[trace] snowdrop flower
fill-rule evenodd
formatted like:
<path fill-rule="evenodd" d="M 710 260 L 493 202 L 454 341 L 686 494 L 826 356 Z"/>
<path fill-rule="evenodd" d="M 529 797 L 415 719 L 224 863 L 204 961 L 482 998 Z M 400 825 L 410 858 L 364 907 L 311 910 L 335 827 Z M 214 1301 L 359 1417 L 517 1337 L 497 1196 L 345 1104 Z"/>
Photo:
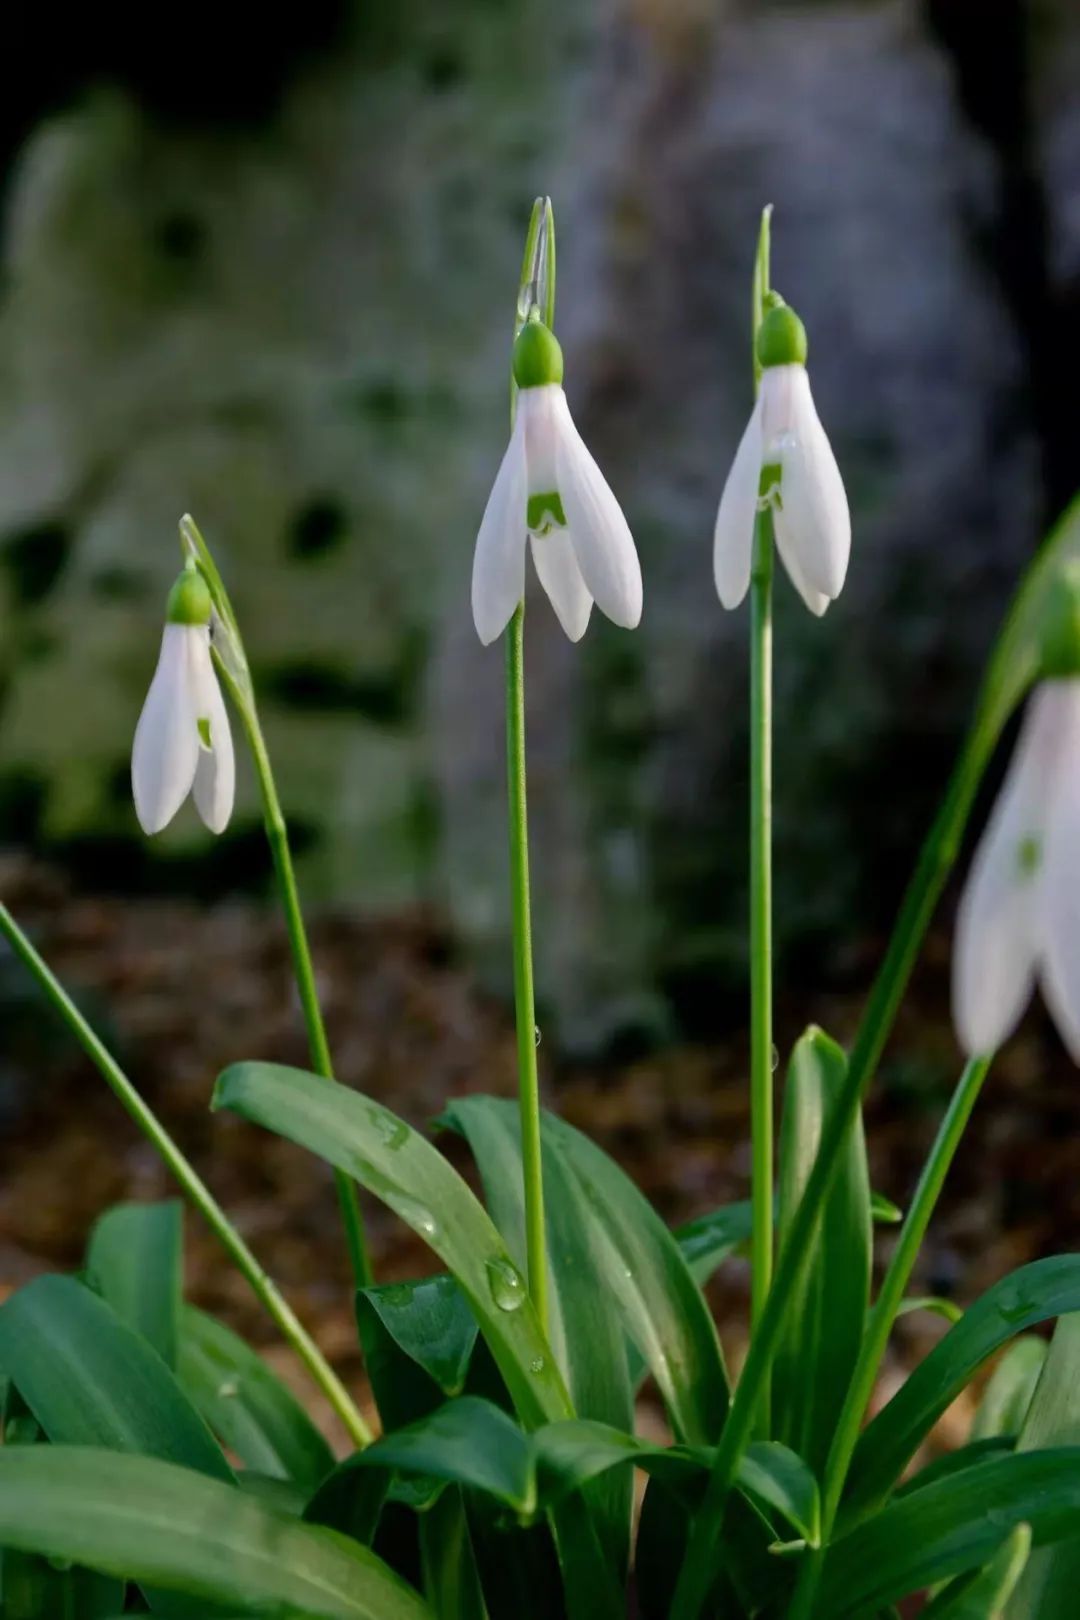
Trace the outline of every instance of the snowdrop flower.
<path fill-rule="evenodd" d="M 837 464 L 813 402 L 806 366 L 807 342 L 804 325 L 790 308 L 780 302 L 767 313 L 758 330 L 757 355 L 763 371 L 757 401 L 739 446 L 721 498 L 714 533 L 714 572 L 717 591 L 724 608 L 737 608 L 748 590 L 751 572 L 755 515 L 759 509 L 771 508 L 777 549 L 791 579 L 810 611 L 820 616 L 843 588 L 849 558 L 851 530 L 847 499 Z"/>
<path fill-rule="evenodd" d="M 1017 1026 L 1037 978 L 1059 1030 L 1074 1058 L 1080 1063 L 1080 678 L 1045 679 L 1031 699 L 1010 767 L 993 813 L 975 855 L 959 911 L 953 963 L 953 1007 L 959 1040 L 970 1056 L 995 1051 Z"/>
<path fill-rule="evenodd" d="M 628 629 L 637 626 L 642 612 L 643 589 L 639 561 L 627 522 L 605 479 L 574 426 L 562 386 L 563 364 L 561 349 L 551 330 L 537 319 L 530 319 L 515 339 L 512 370 L 519 390 L 514 428 L 482 519 L 475 550 L 472 579 L 472 614 L 481 643 L 490 644 L 503 632 L 524 594 L 526 541 L 530 541 L 535 569 L 566 634 L 576 643 L 585 632 L 594 600 L 613 622 Z"/>
<path fill-rule="evenodd" d="M 212 832 L 221 833 L 229 821 L 234 799 L 235 770 L 233 746 L 227 714 L 210 655 L 211 597 L 206 583 L 196 569 L 188 567 L 170 592 L 158 665 L 135 731 L 131 770 L 136 813 L 143 830 L 150 835 L 159 832 L 170 822 L 191 791 L 202 820 Z"/>

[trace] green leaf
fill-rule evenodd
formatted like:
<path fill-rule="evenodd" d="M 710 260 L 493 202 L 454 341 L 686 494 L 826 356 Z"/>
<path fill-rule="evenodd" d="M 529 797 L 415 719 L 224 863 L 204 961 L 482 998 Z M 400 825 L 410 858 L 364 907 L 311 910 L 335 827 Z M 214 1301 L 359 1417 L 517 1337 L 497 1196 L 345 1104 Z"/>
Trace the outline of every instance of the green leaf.
<path fill-rule="evenodd" d="M 5 1620 L 69 1620 L 100 1620 L 117 1612 L 124 1602 L 124 1582 L 83 1569 L 57 1569 L 40 1557 L 9 1549 L 0 1549 L 0 1610 Z"/>
<path fill-rule="evenodd" d="M 880 1193 L 874 1192 L 871 1196 L 871 1212 L 873 1221 L 877 1224 L 889 1225 L 900 1224 L 904 1218 L 904 1211 L 893 1202 Z"/>
<path fill-rule="evenodd" d="M 419 1527 L 421 1560 L 425 1595 L 439 1620 L 485 1620 L 485 1609 L 461 1491 L 455 1488 L 444 1492 L 430 1510 L 421 1516 Z"/>
<path fill-rule="evenodd" d="M 586 1232 L 596 1268 L 621 1313 L 626 1333 L 640 1350 L 656 1380 L 678 1438 L 689 1444 L 709 1444 L 717 1438 L 727 1412 L 729 1388 L 716 1330 L 710 1312 L 674 1237 L 625 1173 L 585 1136 L 553 1115 L 542 1116 L 543 1149 L 573 1170 L 588 1213 Z"/>
<path fill-rule="evenodd" d="M 549 1342 L 566 1378 L 576 1414 L 626 1429 L 633 1426 L 633 1402 L 620 1307 L 607 1285 L 606 1271 L 588 1237 L 592 1218 L 575 1172 L 562 1155 L 545 1149 L 543 1160 L 548 1268 Z M 517 1265 L 526 1265 L 524 1190 L 518 1107 L 504 1100 L 478 1096 L 452 1102 L 441 1122 L 465 1135 L 481 1173 L 487 1205 Z M 629 1555 L 633 1482 L 629 1474 L 608 1476 L 586 1491 L 585 1504 L 621 1578 L 625 1578 Z"/>
<path fill-rule="evenodd" d="M 1035 1335 L 1021 1335 L 1005 1351 L 987 1384 L 977 1408 L 971 1429 L 971 1440 L 977 1440 L 1003 1435 L 1018 1436 L 1023 1428 L 1034 1391 L 1047 1356 L 1047 1341 Z"/>
<path fill-rule="evenodd" d="M 1006 1341 L 1042 1321 L 1080 1309 L 1080 1256 L 1058 1256 L 1025 1265 L 992 1287 L 965 1312 L 963 1319 L 942 1338 L 891 1400 L 865 1429 L 853 1457 L 841 1523 L 847 1524 L 884 1500 L 931 1428 L 985 1360 Z"/>
<path fill-rule="evenodd" d="M 963 1315 L 962 1309 L 949 1299 L 938 1296 L 916 1296 L 902 1300 L 896 1312 L 897 1317 L 903 1316 L 919 1312 L 925 1312 L 938 1315 L 951 1325 L 957 1323 Z"/>
<path fill-rule="evenodd" d="M 182 1296 L 182 1206 L 177 1200 L 153 1204 L 121 1204 L 103 1213 L 91 1231 L 86 1258 L 86 1282 L 106 1301 L 120 1320 L 142 1336 L 159 1354 L 169 1367 L 175 1369 L 178 1343 L 178 1325 Z"/>
<path fill-rule="evenodd" d="M 725 1260 L 749 1244 L 752 1230 L 752 1207 L 749 1201 L 742 1201 L 724 1207 L 675 1228 L 674 1236 L 697 1283 L 702 1287 Z"/>
<path fill-rule="evenodd" d="M 1072 1314 L 1060 1318 L 1033 1395 L 1029 1403 L 1018 1442 L 1018 1450 L 1038 1453 L 1042 1447 L 1080 1444 L 1080 1315 Z M 1074 1620 L 1080 1586 L 1080 1535 L 1074 1534 L 1050 1548 L 1033 1554 L 1007 1610 L 1009 1620 Z"/>
<path fill-rule="evenodd" d="M 383 1438 L 350 1460 L 350 1469 L 395 1469 L 432 1476 L 490 1495 L 524 1520 L 558 1507 L 591 1480 L 617 1468 L 639 1467 L 676 1489 L 689 1485 L 695 1501 L 713 1458 L 711 1448 L 659 1447 L 605 1424 L 587 1420 L 571 1420 L 548 1425 L 527 1436 L 497 1405 L 468 1395 L 450 1402 L 420 1421 Z M 819 1544 L 820 1514 L 817 1483 L 803 1461 L 782 1444 L 762 1442 L 751 1445 L 739 1469 L 738 1488 L 759 1505 L 778 1512 L 811 1546 Z"/>
<path fill-rule="evenodd" d="M 356 1452 L 337 1466 L 322 1483 L 305 1507 L 303 1517 L 306 1522 L 339 1531 L 366 1546 L 372 1546 L 392 1479 L 392 1470 L 357 1467 L 363 1452 Z"/>
<path fill-rule="evenodd" d="M 993 1559 L 973 1577 L 961 1577 L 944 1588 L 924 1610 L 923 1620 L 1001 1620 L 1005 1613 L 1005 1607 L 1025 1568 L 1031 1548 L 1031 1530 L 1029 1525 L 1020 1524 L 1011 1533 Z"/>
<path fill-rule="evenodd" d="M 896 1492 L 898 1497 L 955 1473 L 1013 1453 L 1015 1449 L 1015 1436 L 998 1435 L 972 1442 L 937 1457 L 920 1469 L 918 1473 L 898 1486 Z"/>
<path fill-rule="evenodd" d="M 422 1370 L 442 1394 L 450 1398 L 463 1392 L 478 1333 L 477 1322 L 455 1279 L 443 1273 L 422 1279 L 373 1287 L 359 1291 L 358 1312 L 372 1312 L 398 1349 Z"/>
<path fill-rule="evenodd" d="M 773 1432 L 818 1471 L 823 1468 L 860 1349 L 869 1301 L 872 1237 L 869 1181 L 861 1115 L 857 1115 L 845 1142 L 840 1167 L 823 1211 L 801 1287 L 787 1303 L 785 1330 L 778 1347 L 773 1380 Z M 820 1030 L 811 1026 L 796 1045 L 789 1068 L 784 1101 L 779 1160 L 779 1244 L 785 1243 L 815 1161 L 825 1122 L 845 1081 L 847 1066 L 843 1050 Z"/>
<path fill-rule="evenodd" d="M 48 1438 L 56 1444 L 104 1446 L 115 1452 L 133 1452 L 165 1459 L 232 1483 L 234 1475 L 207 1428 L 159 1356 L 144 1339 L 122 1323 L 102 1300 L 74 1279 L 44 1275 L 17 1292 L 0 1309 L 0 1358 Z"/>
<path fill-rule="evenodd" d="M 256 1352 L 222 1324 L 193 1307 L 184 1306 L 180 1320 L 179 1382 L 216 1435 L 249 1469 L 291 1480 L 307 1494 L 335 1467 L 333 1452 L 295 1397 Z"/>
<path fill-rule="evenodd" d="M 535 1487 L 529 1440 L 515 1422 L 491 1402 L 465 1395 L 446 1404 L 414 1424 L 386 1435 L 352 1459 L 357 1468 L 387 1468 L 427 1475 L 486 1492 L 525 1519 L 535 1510 Z"/>
<path fill-rule="evenodd" d="M 1080 1446 L 1014 1454 L 952 1475 L 898 1498 L 866 1522 L 834 1543 L 828 1551 L 816 1615 L 832 1620 L 868 1620 L 881 1606 L 983 1565 L 995 1556 L 1006 1536 L 1020 1524 L 1031 1524 L 1033 1546 L 1044 1546 L 1075 1532 L 1080 1505 Z"/>
<path fill-rule="evenodd" d="M 302 1524 L 219 1480 L 151 1458 L 77 1447 L 0 1448 L 0 1543 L 46 1556 L 90 1564 L 106 1573 L 211 1602 L 232 1603 L 245 1612 L 298 1608 L 324 1620 L 430 1620 L 430 1611 L 420 1598 L 366 1549 L 328 1531 Z"/>
<path fill-rule="evenodd" d="M 529 1426 L 571 1415 L 570 1398 L 527 1295 L 523 1280 L 493 1224 L 463 1180 L 435 1148 L 390 1111 L 335 1082 L 308 1073 L 271 1064 L 247 1063 L 233 1066 L 218 1079 L 213 1107 L 229 1109 L 309 1149 L 351 1175 L 389 1206 L 429 1244 L 460 1283 L 524 1423 Z"/>

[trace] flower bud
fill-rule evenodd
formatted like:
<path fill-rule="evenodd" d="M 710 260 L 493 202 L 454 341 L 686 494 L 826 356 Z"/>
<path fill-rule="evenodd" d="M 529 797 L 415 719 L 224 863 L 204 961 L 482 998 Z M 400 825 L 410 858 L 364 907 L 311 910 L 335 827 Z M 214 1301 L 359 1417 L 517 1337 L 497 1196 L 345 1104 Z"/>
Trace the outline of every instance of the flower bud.
<path fill-rule="evenodd" d="M 808 349 L 807 335 L 802 322 L 790 307 L 781 302 L 768 309 L 758 329 L 756 344 L 758 361 L 763 368 L 792 364 L 806 364 Z"/>
<path fill-rule="evenodd" d="M 1072 562 L 1063 567 L 1050 592 L 1041 629 L 1040 658 L 1040 676 L 1052 679 L 1080 677 L 1080 562 Z"/>
<path fill-rule="evenodd" d="M 519 388 L 525 389 L 563 383 L 563 358 L 560 345 L 551 330 L 540 320 L 530 319 L 522 328 L 515 340 L 512 359 L 513 377 Z"/>
<path fill-rule="evenodd" d="M 187 567 L 176 580 L 169 594 L 166 610 L 166 621 L 171 624 L 196 625 L 209 625 L 212 612 L 212 600 L 210 590 L 200 572 L 195 567 Z"/>

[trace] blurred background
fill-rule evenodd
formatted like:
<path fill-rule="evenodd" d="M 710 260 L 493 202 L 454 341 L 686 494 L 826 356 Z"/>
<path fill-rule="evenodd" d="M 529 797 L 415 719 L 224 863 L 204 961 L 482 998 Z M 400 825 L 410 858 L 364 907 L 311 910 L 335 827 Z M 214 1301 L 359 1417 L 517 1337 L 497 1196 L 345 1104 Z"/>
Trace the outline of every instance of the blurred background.
<path fill-rule="evenodd" d="M 243 625 L 299 865 L 340 1076 L 423 1124 L 450 1092 L 513 1089 L 500 652 L 477 645 L 467 599 L 475 529 L 506 438 L 509 338 L 523 234 L 534 194 L 552 194 L 558 232 L 558 318 L 572 409 L 630 517 L 647 576 L 644 624 L 631 636 L 597 617 L 575 649 L 538 594 L 527 615 L 530 793 L 542 1068 L 549 1098 L 614 1152 L 673 1221 L 746 1192 L 746 613 L 722 614 L 710 584 L 711 519 L 750 402 L 748 288 L 759 209 L 774 203 L 773 281 L 807 321 L 814 392 L 846 477 L 856 526 L 849 585 L 824 622 L 811 620 L 782 579 L 777 607 L 776 846 L 780 1052 L 810 1018 L 850 1038 L 908 870 L 943 784 L 986 652 L 1020 569 L 1080 483 L 1080 16 L 1072 0 L 313 0 L 251 23 L 195 0 L 174 17 L 27 10 L 0 111 L 0 889 L 345 1367 L 353 1354 L 345 1267 L 326 1175 L 292 1148 L 205 1110 L 215 1072 L 241 1055 L 305 1061 L 252 774 L 242 761 L 237 815 L 215 843 L 188 810 L 153 844 L 139 836 L 129 796 L 130 738 L 155 661 L 181 512 L 195 513 L 226 576 Z M 113 1198 L 166 1196 L 165 1175 L 8 957 L 0 957 L 0 1285 L 78 1259 L 89 1221 Z M 927 1252 L 925 1286 L 963 1297 L 1021 1259 L 1080 1240 L 1080 1093 L 1040 1009 L 998 1063 Z M 952 894 L 943 909 L 870 1107 L 876 1184 L 902 1204 L 959 1064 L 946 1010 Z M 258 1338 L 267 1330 L 191 1221 L 191 1288 Z M 393 1222 L 371 1211 L 384 1276 L 426 1265 Z M 724 1325 L 742 1320 L 746 1277 L 733 1265 L 716 1293 Z"/>

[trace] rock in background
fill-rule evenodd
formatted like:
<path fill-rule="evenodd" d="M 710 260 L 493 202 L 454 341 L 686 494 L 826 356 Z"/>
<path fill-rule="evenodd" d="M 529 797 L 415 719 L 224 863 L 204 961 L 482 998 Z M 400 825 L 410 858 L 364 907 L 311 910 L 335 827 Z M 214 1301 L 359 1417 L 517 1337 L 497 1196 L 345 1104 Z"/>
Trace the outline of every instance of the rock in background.
<path fill-rule="evenodd" d="M 263 882 L 266 866 L 249 775 L 234 828 L 212 852 L 190 818 L 148 851 L 136 836 L 126 783 L 130 734 L 153 663 L 179 512 L 195 512 L 229 578 L 252 652 L 284 798 L 299 832 L 307 892 L 390 908 L 419 897 L 442 904 L 493 983 L 507 979 L 501 657 L 476 645 L 467 608 L 472 538 L 506 436 L 508 335 L 522 232 L 533 193 L 552 191 L 559 230 L 559 322 L 572 407 L 631 517 L 647 573 L 646 619 L 636 636 L 595 621 L 575 650 L 531 592 L 528 619 L 530 789 L 542 1026 L 581 1046 L 740 1019 L 744 913 L 746 613 L 723 616 L 711 590 L 709 546 L 715 503 L 749 403 L 748 278 L 760 204 L 775 203 L 774 280 L 807 319 L 815 392 L 849 482 L 857 537 L 848 590 L 821 624 L 778 587 L 776 820 L 778 925 L 791 962 L 811 975 L 842 974 L 889 916 L 1013 578 L 1080 475 L 1061 401 L 1080 346 L 1080 113 L 1069 7 L 959 1 L 783 6 L 672 1 L 429 4 L 350 11 L 260 104 L 216 107 L 199 116 L 135 65 L 101 62 L 31 129 L 9 179 L 0 351 L 0 834 L 63 860 L 94 884 L 213 891 Z"/>

